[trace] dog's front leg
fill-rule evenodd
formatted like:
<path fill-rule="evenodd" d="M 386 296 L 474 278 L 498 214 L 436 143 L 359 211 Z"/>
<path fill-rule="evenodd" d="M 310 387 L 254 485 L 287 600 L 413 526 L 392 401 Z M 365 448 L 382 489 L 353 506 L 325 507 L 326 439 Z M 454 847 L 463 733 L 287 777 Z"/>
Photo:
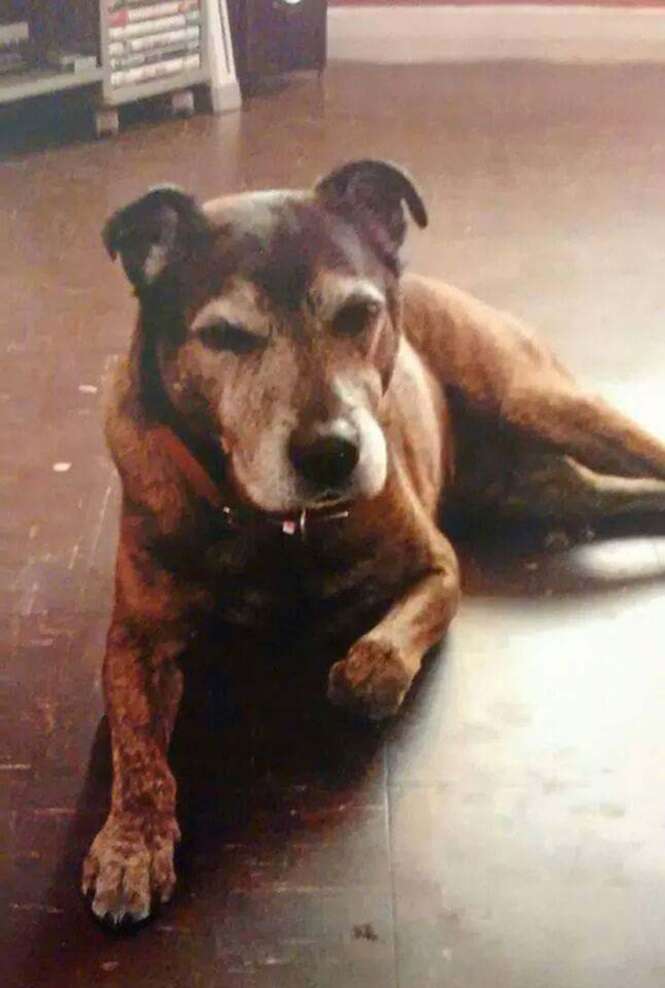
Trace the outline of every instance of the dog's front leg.
<path fill-rule="evenodd" d="M 141 921 L 149 915 L 152 899 L 164 902 L 170 898 L 175 882 L 173 863 L 174 845 L 179 836 L 175 813 L 176 785 L 165 757 L 181 694 L 181 674 L 170 652 L 172 646 L 165 641 L 159 644 L 139 635 L 126 620 L 116 620 L 110 630 L 104 668 L 104 684 L 112 747 L 113 779 L 110 813 L 104 826 L 93 842 L 83 867 L 83 892 L 95 892 L 91 908 L 98 917 L 114 923 Z"/>
<path fill-rule="evenodd" d="M 167 762 L 167 751 L 182 691 L 182 675 L 176 661 L 188 641 L 190 624 L 185 617 L 197 603 L 194 590 L 180 587 L 170 574 L 160 568 L 141 544 L 140 526 L 130 518 L 125 518 L 118 556 L 116 602 L 104 660 L 103 681 L 112 748 L 113 778 L 110 814 L 92 845 L 83 867 L 83 891 L 94 893 L 92 908 L 97 916 L 114 923 L 143 921 L 150 913 L 151 902 L 165 902 L 171 897 L 175 881 L 172 856 L 179 832 L 175 816 L 176 784 Z"/>
<path fill-rule="evenodd" d="M 406 591 L 377 625 L 354 644 L 345 659 L 334 664 L 329 673 L 328 696 L 332 702 L 362 712 L 371 719 L 380 720 L 396 712 L 420 668 L 423 656 L 443 635 L 457 609 L 460 594 L 458 565 L 452 546 L 438 533 L 431 532 L 436 541 L 436 549 L 430 566 Z"/>

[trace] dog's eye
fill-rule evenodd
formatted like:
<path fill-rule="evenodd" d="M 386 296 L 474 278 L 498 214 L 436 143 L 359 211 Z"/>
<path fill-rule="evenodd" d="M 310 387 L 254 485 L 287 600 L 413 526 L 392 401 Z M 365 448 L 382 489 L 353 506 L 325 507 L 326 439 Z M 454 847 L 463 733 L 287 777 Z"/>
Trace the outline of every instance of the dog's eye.
<path fill-rule="evenodd" d="M 265 345 L 265 339 L 245 329 L 241 326 L 225 321 L 203 327 L 198 331 L 197 336 L 205 346 L 213 350 L 228 351 L 238 354 L 245 354 L 257 350 Z"/>
<path fill-rule="evenodd" d="M 370 301 L 348 303 L 334 316 L 332 328 L 337 335 L 352 336 L 357 336 L 370 326 L 379 311 L 380 307 L 378 303 Z"/>

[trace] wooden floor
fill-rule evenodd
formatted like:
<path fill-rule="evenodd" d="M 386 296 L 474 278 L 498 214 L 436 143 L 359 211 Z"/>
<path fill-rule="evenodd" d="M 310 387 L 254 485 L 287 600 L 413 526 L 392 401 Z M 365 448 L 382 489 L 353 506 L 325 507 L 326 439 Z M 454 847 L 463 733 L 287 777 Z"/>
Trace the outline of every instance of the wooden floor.
<path fill-rule="evenodd" d="M 129 937 L 112 936 L 94 924 L 78 892 L 80 858 L 105 814 L 110 768 L 99 675 L 110 597 L 119 492 L 100 435 L 100 386 L 105 367 L 127 344 L 134 305 L 120 272 L 104 256 L 98 232 L 109 212 L 156 182 L 175 181 L 205 196 L 246 187 L 303 185 L 348 156 L 385 156 L 407 165 L 422 184 L 432 226 L 409 241 L 413 268 L 446 277 L 537 324 L 581 377 L 665 437 L 665 69 L 498 65 L 401 69 L 345 66 L 254 99 L 241 116 L 144 123 L 96 144 L 74 125 L 68 143 L 26 152 L 27 126 L 0 164 L 1 492 L 0 901 L 3 985 L 57 988 L 269 988 L 661 988 L 665 982 L 665 538 L 652 533 L 546 553 L 510 539 L 465 550 L 467 601 L 400 718 L 384 728 L 356 724 L 327 709 L 314 655 L 287 656 L 279 644 L 249 653 L 244 642 L 209 642 L 210 676 L 191 691 L 174 743 L 185 833 L 177 898 L 150 926 Z"/>

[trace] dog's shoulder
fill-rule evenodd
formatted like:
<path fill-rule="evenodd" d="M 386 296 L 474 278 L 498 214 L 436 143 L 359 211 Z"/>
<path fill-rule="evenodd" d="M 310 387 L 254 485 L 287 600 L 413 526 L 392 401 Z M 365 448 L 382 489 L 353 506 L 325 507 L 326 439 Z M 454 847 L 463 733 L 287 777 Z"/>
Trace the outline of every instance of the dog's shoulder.
<path fill-rule="evenodd" d="M 129 357 L 116 357 L 109 367 L 105 376 L 103 390 L 103 415 L 105 438 L 113 459 L 120 468 L 125 452 L 132 449 L 136 444 L 141 425 L 141 413 L 130 370 Z"/>
<path fill-rule="evenodd" d="M 191 495 L 180 472 L 159 441 L 158 434 L 145 415 L 133 377 L 130 358 L 119 358 L 110 370 L 105 383 L 104 428 L 106 441 L 121 480 L 125 503 L 157 520 L 159 529 L 164 533 L 172 534 L 180 529 L 184 520 L 191 515 Z"/>

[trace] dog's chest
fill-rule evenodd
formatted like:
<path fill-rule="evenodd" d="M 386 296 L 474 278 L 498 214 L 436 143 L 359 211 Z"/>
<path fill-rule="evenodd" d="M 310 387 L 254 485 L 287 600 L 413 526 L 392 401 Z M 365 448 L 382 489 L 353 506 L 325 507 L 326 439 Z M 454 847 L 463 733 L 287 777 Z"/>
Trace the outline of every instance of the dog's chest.
<path fill-rule="evenodd" d="M 306 617 L 313 619 L 332 619 L 336 613 L 372 609 L 381 600 L 389 599 L 403 580 L 404 566 L 396 553 L 388 551 L 376 534 L 367 533 L 361 538 L 352 538 L 344 528 L 344 523 L 323 523 L 339 528 L 290 534 L 277 530 L 229 530 L 219 537 L 210 539 L 203 552 L 207 582 L 213 593 L 216 609 L 222 618 L 238 624 L 264 623 Z"/>

